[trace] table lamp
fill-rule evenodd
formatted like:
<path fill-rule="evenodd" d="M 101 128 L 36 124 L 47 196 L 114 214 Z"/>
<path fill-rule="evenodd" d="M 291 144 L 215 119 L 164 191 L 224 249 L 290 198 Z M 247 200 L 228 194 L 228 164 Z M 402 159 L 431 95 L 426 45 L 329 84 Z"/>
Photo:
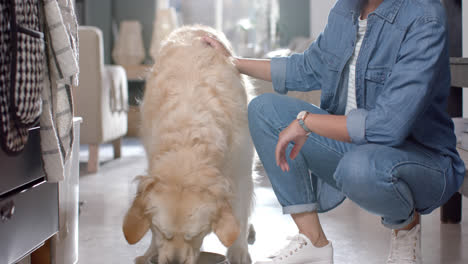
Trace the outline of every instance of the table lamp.
<path fill-rule="evenodd" d="M 146 56 L 143 42 L 142 33 L 142 27 L 140 22 L 135 20 L 127 20 L 121 22 L 119 35 L 115 44 L 112 55 L 113 58 L 116 63 L 125 66 L 140 65 Z"/>

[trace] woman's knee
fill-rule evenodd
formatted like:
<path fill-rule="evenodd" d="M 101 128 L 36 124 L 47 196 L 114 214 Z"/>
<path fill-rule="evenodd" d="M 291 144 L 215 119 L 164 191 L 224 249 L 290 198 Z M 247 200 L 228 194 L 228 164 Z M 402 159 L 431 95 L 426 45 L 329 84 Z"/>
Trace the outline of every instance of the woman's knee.
<path fill-rule="evenodd" d="M 282 126 L 282 121 L 279 117 L 277 113 L 276 107 L 278 107 L 280 99 L 278 95 L 270 93 L 266 93 L 258 96 L 252 99 L 248 106 L 248 117 L 249 125 L 250 129 L 256 130 L 260 128 L 264 128 L 268 127 L 268 131 L 272 127 L 276 129 Z"/>
<path fill-rule="evenodd" d="M 252 99 L 248 106 L 248 120 L 250 132 L 252 138 L 255 143 L 264 139 L 266 134 L 276 134 L 274 124 L 276 121 L 272 119 L 275 117 L 271 115 L 274 114 L 274 101 L 272 98 L 272 94 L 263 94 Z"/>
<path fill-rule="evenodd" d="M 277 95 L 270 93 L 266 93 L 261 95 L 260 95 L 252 99 L 248 106 L 248 114 L 249 118 L 251 117 L 255 117 L 259 114 L 263 114 L 263 112 L 267 112 L 269 109 L 267 108 L 272 108 L 274 105 L 275 98 L 273 97 L 277 96 Z"/>

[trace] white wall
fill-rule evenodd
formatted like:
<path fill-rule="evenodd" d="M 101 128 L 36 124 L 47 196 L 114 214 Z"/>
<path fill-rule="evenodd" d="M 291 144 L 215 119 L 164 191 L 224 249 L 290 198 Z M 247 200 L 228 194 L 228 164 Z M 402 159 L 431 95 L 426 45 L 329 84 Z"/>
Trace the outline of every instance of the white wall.
<path fill-rule="evenodd" d="M 329 13 L 331 9 L 336 2 L 332 0 L 310 0 L 310 36 L 315 39 L 323 30 L 326 25 Z M 464 1 L 468 1 L 468 0 L 464 0 Z"/>

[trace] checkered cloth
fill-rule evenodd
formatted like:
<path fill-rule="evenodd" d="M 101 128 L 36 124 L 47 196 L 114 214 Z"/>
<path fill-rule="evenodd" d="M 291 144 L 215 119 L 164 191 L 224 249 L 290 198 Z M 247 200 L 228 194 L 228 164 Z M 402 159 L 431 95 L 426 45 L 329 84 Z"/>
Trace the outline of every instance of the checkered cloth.
<path fill-rule="evenodd" d="M 44 70 L 43 66 L 44 60 L 44 47 L 43 34 L 38 37 L 33 37 L 27 34 L 19 32 L 17 35 L 16 78 L 15 100 L 14 101 L 17 119 L 23 124 L 27 126 L 32 125 L 36 123 L 41 112 L 41 94 Z"/>
<path fill-rule="evenodd" d="M 2 149 L 9 154 L 17 154 L 21 152 L 27 142 L 29 128 L 40 121 L 41 149 L 44 168 L 48 181 L 55 182 L 62 180 L 65 174 L 65 164 L 70 158 L 73 141 L 73 112 L 71 86 L 77 85 L 78 77 L 77 23 L 71 0 L 0 0 L 0 140 Z M 46 22 L 45 26 L 41 29 L 41 22 Z"/>
<path fill-rule="evenodd" d="M 41 130 L 41 145 L 43 162 L 48 181 L 55 182 L 63 180 L 65 173 L 65 163 L 69 161 L 73 142 L 73 120 L 72 87 L 78 85 L 78 27 L 76 18 L 73 7 L 72 0 L 42 0 L 44 7 L 46 25 L 45 32 L 47 43 L 48 64 L 43 92 L 42 93 L 43 103 L 43 111 L 40 118 Z"/>
<path fill-rule="evenodd" d="M 40 30 L 39 7 L 39 0 L 32 0 L 28 1 L 16 0 L 12 2 L 4 0 L 0 0 L 0 116 L 0 139 L 3 150 L 10 154 L 16 154 L 22 151 L 28 139 L 28 129 L 36 124 L 41 113 L 41 93 L 43 82 L 44 64 L 45 60 L 44 49 L 44 37 Z"/>

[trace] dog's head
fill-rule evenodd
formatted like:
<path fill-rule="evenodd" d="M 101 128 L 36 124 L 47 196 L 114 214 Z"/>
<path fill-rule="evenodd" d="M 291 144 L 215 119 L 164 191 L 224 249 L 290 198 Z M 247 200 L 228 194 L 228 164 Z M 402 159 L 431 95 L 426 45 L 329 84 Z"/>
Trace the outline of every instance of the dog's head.
<path fill-rule="evenodd" d="M 205 236 L 213 231 L 224 245 L 228 247 L 232 245 L 239 235 L 239 227 L 227 197 L 224 192 L 224 186 L 218 182 L 212 182 L 209 188 L 200 188 L 198 184 L 177 184 L 159 181 L 157 178 L 149 176 L 140 177 L 139 191 L 125 217 L 123 231 L 128 243 L 134 244 L 141 240 L 147 231 L 151 228 L 158 251 L 153 253 L 158 255 L 158 263 L 162 264 L 173 263 L 195 264 L 198 257 L 201 245 Z M 217 172 L 209 171 L 200 171 L 205 175 L 201 178 L 214 180 L 215 176 L 206 176 Z M 193 178 L 187 175 L 188 179 Z"/>

